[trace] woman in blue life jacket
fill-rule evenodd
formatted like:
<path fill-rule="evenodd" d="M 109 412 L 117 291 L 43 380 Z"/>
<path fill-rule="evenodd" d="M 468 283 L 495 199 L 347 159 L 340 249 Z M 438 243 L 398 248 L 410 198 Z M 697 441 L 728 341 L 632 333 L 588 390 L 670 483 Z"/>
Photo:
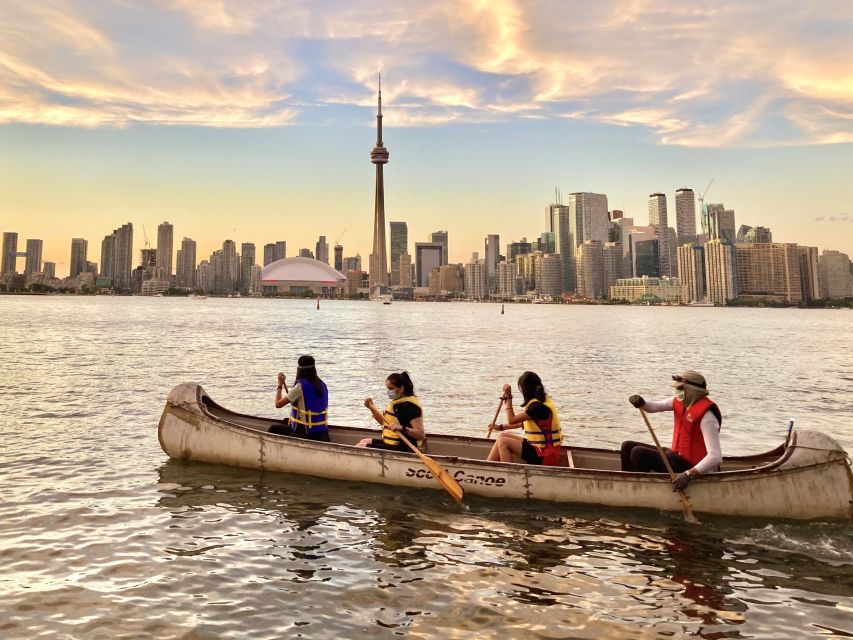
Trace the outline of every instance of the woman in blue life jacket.
<path fill-rule="evenodd" d="M 382 412 L 378 409 L 371 398 L 365 399 L 364 406 L 369 409 L 373 417 L 383 428 L 380 438 L 363 438 L 356 446 L 399 451 L 411 451 L 398 434 L 403 433 L 408 440 L 420 448 L 425 437 L 422 408 L 414 392 L 413 383 L 406 371 L 399 373 L 393 373 L 388 376 L 385 384 L 390 402 Z"/>
<path fill-rule="evenodd" d="M 506 424 L 489 424 L 490 432 L 496 430 L 500 432 L 487 458 L 490 461 L 513 462 L 520 458 L 524 463 L 549 466 L 560 466 L 562 436 L 557 410 L 550 397 L 546 395 L 542 382 L 539 376 L 533 372 L 525 371 L 518 379 L 518 387 L 523 397 L 523 402 L 520 413 L 515 412 L 512 405 L 512 390 L 510 385 L 504 384 L 502 398 L 505 402 Z M 524 428 L 524 437 L 508 433 L 504 431 L 520 427 Z"/>
<path fill-rule="evenodd" d="M 282 389 L 286 387 L 286 376 L 279 371 L 275 400 L 276 409 L 291 404 L 291 416 L 279 425 L 275 425 L 268 429 L 270 433 L 326 442 L 330 441 L 328 430 L 328 391 L 325 383 L 318 377 L 314 358 L 309 355 L 299 356 L 296 378 L 292 388 L 282 396 Z"/>

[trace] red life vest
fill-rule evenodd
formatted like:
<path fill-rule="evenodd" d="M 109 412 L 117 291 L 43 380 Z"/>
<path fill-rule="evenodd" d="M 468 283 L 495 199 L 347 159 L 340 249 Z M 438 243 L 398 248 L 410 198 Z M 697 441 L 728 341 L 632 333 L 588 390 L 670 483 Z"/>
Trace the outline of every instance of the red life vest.
<path fill-rule="evenodd" d="M 707 397 L 705 397 L 693 403 L 686 411 L 682 402 L 676 398 L 673 399 L 674 425 L 672 444 L 672 450 L 690 462 L 694 466 L 707 455 L 704 439 L 700 426 L 701 421 L 707 411 L 712 410 L 721 424 L 719 411 L 714 402 Z"/>

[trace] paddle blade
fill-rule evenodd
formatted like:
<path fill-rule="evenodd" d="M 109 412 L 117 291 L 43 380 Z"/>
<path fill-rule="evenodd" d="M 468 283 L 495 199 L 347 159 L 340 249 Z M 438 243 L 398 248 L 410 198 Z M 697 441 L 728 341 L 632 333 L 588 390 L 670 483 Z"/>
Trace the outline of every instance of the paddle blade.
<path fill-rule="evenodd" d="M 426 456 L 422 456 L 422 460 L 435 478 L 440 482 L 451 497 L 459 504 L 461 505 L 464 492 L 458 482 L 440 465 L 432 459 Z"/>

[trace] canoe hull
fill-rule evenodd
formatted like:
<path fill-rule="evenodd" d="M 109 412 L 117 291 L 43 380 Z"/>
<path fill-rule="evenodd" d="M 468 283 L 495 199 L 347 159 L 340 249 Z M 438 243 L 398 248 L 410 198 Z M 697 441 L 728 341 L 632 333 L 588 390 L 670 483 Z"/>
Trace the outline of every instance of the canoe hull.
<path fill-rule="evenodd" d="M 259 424 L 239 424 L 239 413 L 231 420 L 212 414 L 203 400 L 206 394 L 198 384 L 183 384 L 170 393 L 159 424 L 159 437 L 162 449 L 172 458 L 344 480 L 440 490 L 440 485 L 414 455 L 277 436 L 258 430 L 265 419 L 245 417 Z M 725 515 L 809 519 L 850 519 L 853 515 L 853 479 L 846 454 L 834 440 L 820 432 L 798 431 L 777 461 L 754 469 L 717 473 L 695 481 L 689 486 L 689 499 L 695 512 Z M 492 498 L 532 499 L 556 502 L 677 511 L 682 509 L 667 477 L 661 474 L 642 474 L 600 469 L 538 467 L 523 464 L 495 463 L 469 458 L 429 454 L 458 481 L 466 493 Z"/>

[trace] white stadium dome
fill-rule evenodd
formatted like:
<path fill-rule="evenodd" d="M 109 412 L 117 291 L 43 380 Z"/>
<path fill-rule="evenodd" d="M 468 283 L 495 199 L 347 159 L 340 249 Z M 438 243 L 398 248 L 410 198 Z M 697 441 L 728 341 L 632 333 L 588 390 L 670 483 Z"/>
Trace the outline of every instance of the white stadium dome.
<path fill-rule="evenodd" d="M 347 277 L 326 263 L 311 258 L 301 257 L 292 257 L 276 261 L 264 267 L 262 271 L 261 279 L 264 286 L 277 286 L 280 292 L 295 289 L 312 289 L 344 286 Z"/>

